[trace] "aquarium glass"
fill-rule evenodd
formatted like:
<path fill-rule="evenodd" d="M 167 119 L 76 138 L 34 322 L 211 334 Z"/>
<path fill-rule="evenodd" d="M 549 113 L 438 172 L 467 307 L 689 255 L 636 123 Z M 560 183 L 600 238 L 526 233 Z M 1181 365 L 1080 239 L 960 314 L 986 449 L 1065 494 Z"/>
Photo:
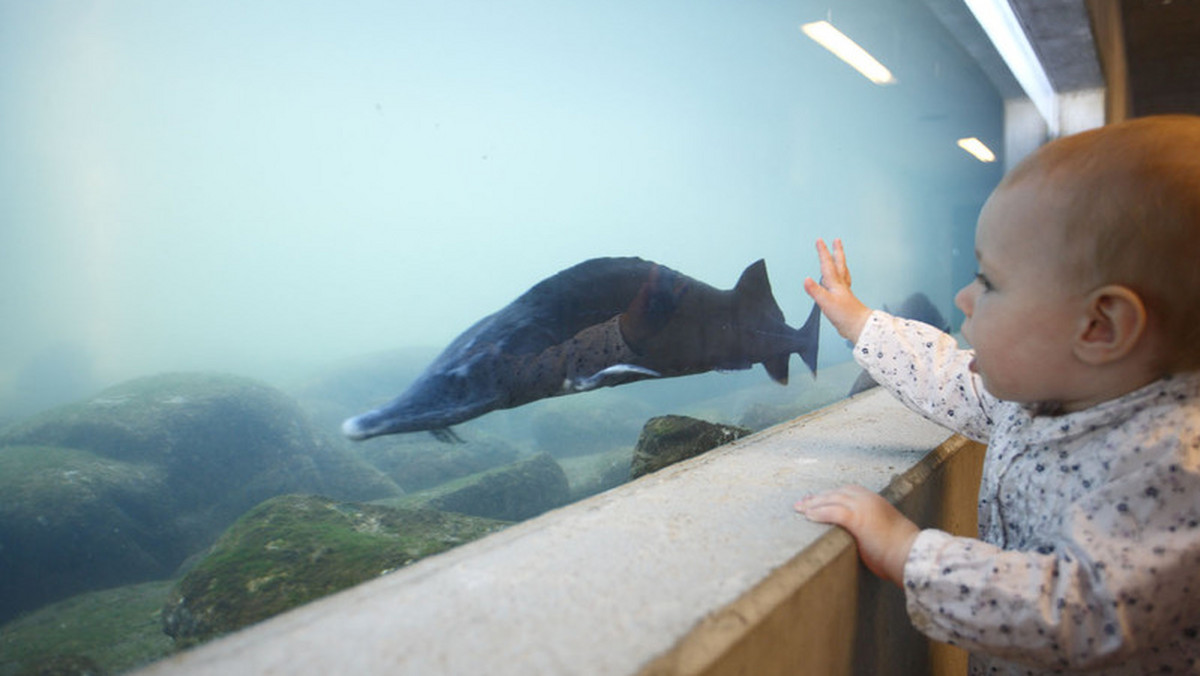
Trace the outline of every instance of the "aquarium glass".
<path fill-rule="evenodd" d="M 763 429 L 847 396 L 859 375 L 844 341 L 822 323 L 816 379 L 798 356 L 772 358 L 773 375 L 740 347 L 713 346 L 730 321 L 689 315 L 698 343 L 658 340 L 690 299 L 732 289 L 746 270 L 761 301 L 761 259 L 783 322 L 798 329 L 812 308 L 802 280 L 819 275 L 814 241 L 843 238 L 858 294 L 871 305 L 905 312 L 922 293 L 950 329 L 959 322 L 952 296 L 974 274 L 973 223 L 1004 162 L 978 160 L 957 143 L 971 137 L 998 154 L 1003 147 L 1002 102 L 991 82 L 923 2 L 917 0 L 625 2 L 474 1 L 236 2 L 0 0 L 0 624 L 0 674 L 71 658 L 116 672 L 626 481 L 647 420 L 672 414 L 727 427 L 701 429 L 717 440 Z M 417 402 L 430 409 L 478 396 L 481 368 L 504 390 L 489 409 L 461 421 L 448 413 L 421 429 L 351 442 L 342 423 L 401 395 L 463 333 L 551 277 L 535 311 L 512 310 L 489 334 L 468 335 L 435 369 L 459 389 Z M 640 257 L 631 286 L 614 282 L 615 261 L 595 263 L 605 274 L 554 277 L 580 263 L 607 257 Z M 859 72 L 816 40 L 829 34 L 858 46 L 884 68 Z M 218 578 L 236 580 L 224 597 L 197 600 Z M 622 349 L 657 351 L 658 362 L 639 364 Z M 593 354 L 599 344 L 625 355 L 608 361 Z"/>

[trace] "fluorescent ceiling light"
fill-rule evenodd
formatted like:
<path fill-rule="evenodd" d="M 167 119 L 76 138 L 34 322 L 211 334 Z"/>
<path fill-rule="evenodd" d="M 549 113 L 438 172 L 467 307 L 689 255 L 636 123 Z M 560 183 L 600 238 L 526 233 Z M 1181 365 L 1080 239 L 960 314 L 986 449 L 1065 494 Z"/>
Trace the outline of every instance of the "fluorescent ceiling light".
<path fill-rule="evenodd" d="M 894 83 L 895 79 L 890 71 L 860 46 L 827 21 L 818 21 L 802 25 L 801 30 L 812 39 L 876 84 L 882 85 Z"/>
<path fill-rule="evenodd" d="M 1044 119 L 1051 137 L 1056 137 L 1059 132 L 1058 99 L 1034 50 L 1007 0 L 964 0 L 1020 85 Z"/>
<path fill-rule="evenodd" d="M 977 138 L 973 137 L 959 139 L 956 144 L 965 151 L 977 158 L 979 161 L 987 163 L 994 162 L 996 158 L 995 154 L 981 141 Z"/>

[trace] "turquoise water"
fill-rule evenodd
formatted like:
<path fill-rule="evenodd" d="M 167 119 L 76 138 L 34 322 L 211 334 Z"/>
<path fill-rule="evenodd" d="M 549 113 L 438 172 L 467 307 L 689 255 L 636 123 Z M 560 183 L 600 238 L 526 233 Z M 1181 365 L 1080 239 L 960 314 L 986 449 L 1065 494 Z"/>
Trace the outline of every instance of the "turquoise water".
<path fill-rule="evenodd" d="M 818 272 L 813 242 L 818 237 L 845 239 L 858 292 L 872 305 L 896 305 L 922 291 L 954 326 L 953 294 L 974 272 L 972 240 L 975 214 L 1000 176 L 1002 162 L 982 163 L 957 148 L 957 139 L 975 136 L 1000 153 L 1003 105 L 993 86 L 922 2 L 867 0 L 836 2 L 286 2 L 0 2 L 0 426 L 0 458 L 30 457 L 29 443 L 70 447 L 113 462 L 132 462 L 87 433 L 30 433 L 30 416 L 73 402 L 93 412 L 126 405 L 137 397 L 104 388 L 170 372 L 222 372 L 277 388 L 323 441 L 302 451 L 319 466 L 327 447 L 364 461 L 405 490 L 427 485 L 399 460 L 434 442 L 423 433 L 352 445 L 339 439 L 340 420 L 399 394 L 438 352 L 479 319 L 503 307 L 539 281 L 589 258 L 637 255 L 724 290 L 754 261 L 765 258 L 776 301 L 792 326 L 802 325 L 811 305 L 800 284 Z M 497 464 L 557 450 L 576 497 L 613 463 L 625 462 L 648 416 L 680 413 L 759 428 L 845 395 L 856 374 L 844 342 L 824 326 L 817 382 L 793 359 L 787 388 L 772 383 L 761 368 L 625 385 L 488 414 L 455 430 Z M 891 70 L 894 83 L 875 85 L 807 37 L 801 25 L 828 20 Z M 322 489 L 346 499 L 372 500 L 389 491 L 330 487 L 309 475 L 280 489 Z M 190 544 L 213 537 L 197 525 L 149 570 L 174 572 Z M 155 419 L 203 397 L 195 390 L 154 390 Z M 205 436 L 204 427 L 171 427 L 176 444 Z M 562 432 L 562 417 L 614 436 Z M 81 469 L 102 461 L 55 451 Z M 173 482 L 171 466 L 155 466 L 156 481 Z M 8 494 L 9 515 L 28 513 Z M 32 601 L 0 613 L 29 612 Z M 72 592 L 99 586 L 80 580 Z M 422 478 L 443 471 L 422 465 Z"/>
<path fill-rule="evenodd" d="M 817 271 L 811 242 L 818 236 L 846 238 L 862 294 L 877 304 L 923 289 L 949 314 L 952 290 L 972 267 L 967 230 L 999 171 L 959 151 L 955 139 L 973 135 L 999 149 L 1002 105 L 988 81 L 919 2 L 624 3 L 434 2 L 163 3 L 128 1 L 105 4 L 0 2 L 0 216 L 0 287 L 7 290 L 0 317 L 0 390 L 10 396 L 21 368 L 53 345 L 85 353 L 95 379 L 103 384 L 164 370 L 215 368 L 271 377 L 316 363 L 404 346 L 441 347 L 477 319 L 501 307 L 540 279 L 592 256 L 639 255 L 726 289 L 749 262 L 766 257 L 777 299 L 793 324 L 808 313 L 800 282 Z M 800 24 L 828 18 L 895 72 L 897 84 L 875 86 L 803 35 Z"/>

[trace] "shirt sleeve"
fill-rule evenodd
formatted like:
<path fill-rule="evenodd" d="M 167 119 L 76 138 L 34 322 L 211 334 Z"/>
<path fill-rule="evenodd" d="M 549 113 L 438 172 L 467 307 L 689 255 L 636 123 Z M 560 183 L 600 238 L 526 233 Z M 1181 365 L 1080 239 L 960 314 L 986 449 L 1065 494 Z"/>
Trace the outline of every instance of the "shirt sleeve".
<path fill-rule="evenodd" d="M 1170 654 L 1189 642 L 1194 647 L 1200 624 L 1200 510 L 1194 497 L 1200 494 L 1200 468 L 1169 460 L 1150 464 L 1096 490 L 1067 508 L 1061 531 L 1052 545 L 1035 551 L 1007 551 L 990 544 L 933 530 L 922 531 L 914 542 L 903 573 L 907 607 L 913 625 L 929 637 L 1002 658 L 1050 669 L 1101 667 L 1139 655 Z"/>
<path fill-rule="evenodd" d="M 932 421 L 977 441 L 987 442 L 993 423 L 991 414 L 999 401 L 984 390 L 980 378 L 970 371 L 969 365 L 974 355 L 973 351 L 960 349 L 952 336 L 930 325 L 917 321 L 895 317 L 880 311 L 873 311 L 864 327 L 854 348 L 855 359 L 874 379 L 912 409 Z"/>

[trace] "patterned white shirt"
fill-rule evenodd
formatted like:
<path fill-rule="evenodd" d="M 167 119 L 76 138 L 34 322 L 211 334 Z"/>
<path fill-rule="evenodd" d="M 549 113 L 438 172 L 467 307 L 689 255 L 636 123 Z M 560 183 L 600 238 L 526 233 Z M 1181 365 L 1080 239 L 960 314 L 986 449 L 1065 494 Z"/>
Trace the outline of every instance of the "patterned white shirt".
<path fill-rule="evenodd" d="M 979 497 L 979 541 L 925 529 L 917 537 L 903 571 L 907 606 L 913 625 L 931 638 L 961 646 L 971 652 L 971 674 L 1040 674 L 1089 669 L 1103 674 L 1200 673 L 1200 372 L 1176 375 L 1083 411 L 1061 415 L 1035 415 L 1019 404 L 998 400 L 984 390 L 980 378 L 967 367 L 974 353 L 960 349 L 952 337 L 928 325 L 873 312 L 854 349 L 856 360 L 880 383 L 926 418 L 988 445 Z"/>

